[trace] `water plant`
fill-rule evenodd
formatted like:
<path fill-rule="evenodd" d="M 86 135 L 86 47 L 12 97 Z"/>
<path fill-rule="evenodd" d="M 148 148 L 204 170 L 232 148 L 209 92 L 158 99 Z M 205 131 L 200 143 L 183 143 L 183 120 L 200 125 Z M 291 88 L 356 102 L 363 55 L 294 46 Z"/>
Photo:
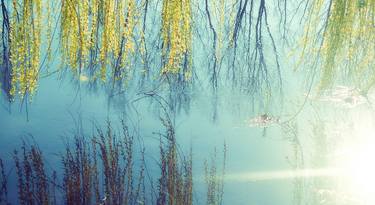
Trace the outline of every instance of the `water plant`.
<path fill-rule="evenodd" d="M 137 173 L 134 168 L 133 149 L 134 137 L 130 135 L 127 127 L 123 123 L 122 132 L 118 134 L 114 132 L 109 122 L 104 133 L 101 129 L 97 128 L 97 133 L 92 137 L 90 142 L 81 136 L 76 136 L 73 141 L 73 145 L 66 144 L 66 149 L 62 157 L 64 172 L 63 184 L 65 203 L 68 204 L 134 204 L 145 203 L 144 192 L 144 162 L 142 159 L 140 168 Z M 142 157 L 144 152 L 141 152 Z"/>
<path fill-rule="evenodd" d="M 97 169 L 92 161 L 91 156 L 91 151 L 86 140 L 81 137 L 76 136 L 73 141 L 74 143 L 73 147 L 66 145 L 65 152 L 62 157 L 63 170 L 63 185 L 65 204 L 91 204 L 96 201 L 93 199 L 99 200 L 100 198 L 98 188 L 96 185 L 95 189 L 91 189 L 93 184 L 97 185 L 98 183 Z"/>
<path fill-rule="evenodd" d="M 222 165 L 221 170 L 218 170 L 217 163 L 217 151 L 215 147 L 214 153 L 211 157 L 210 162 L 206 160 L 204 164 L 205 170 L 205 182 L 207 186 L 206 200 L 206 204 L 209 205 L 219 205 L 223 204 L 224 186 L 224 178 L 225 174 L 226 160 L 227 148 L 225 143 L 224 142 L 223 154 Z"/>
<path fill-rule="evenodd" d="M 5 168 L 3 162 L 3 161 L 0 157 L 0 204 L 3 205 L 8 205 L 8 194 L 7 181 L 7 177 L 5 173 Z"/>
<path fill-rule="evenodd" d="M 287 161 L 293 170 L 301 170 L 305 168 L 305 162 L 303 149 L 300 137 L 299 136 L 298 124 L 294 121 L 289 121 L 288 123 L 284 123 L 282 126 L 282 131 L 285 136 L 284 139 L 288 141 L 290 143 L 291 151 L 290 155 L 287 157 Z M 293 203 L 297 205 L 302 204 L 303 202 L 304 196 L 305 198 L 304 192 L 306 188 L 306 179 L 301 177 L 295 177 L 292 182 L 293 184 Z"/>
<path fill-rule="evenodd" d="M 27 146 L 24 141 L 20 151 L 15 150 L 13 156 L 15 163 L 18 185 L 17 183 L 18 191 L 18 204 L 39 204 L 46 205 L 51 204 L 50 197 L 50 192 L 48 180 L 47 175 L 45 169 L 45 163 L 42 154 L 41 150 L 35 145 Z"/>
<path fill-rule="evenodd" d="M 62 204 L 84 204 L 88 205 L 97 204 L 115 205 L 120 204 L 132 204 L 189 205 L 193 204 L 193 159 L 191 147 L 188 154 L 184 155 L 177 143 L 174 127 L 170 118 L 163 118 L 162 123 L 166 132 L 159 133 L 160 145 L 160 157 L 157 161 L 160 176 L 154 182 L 147 171 L 145 156 L 145 150 L 143 145 L 136 143 L 139 136 L 131 134 L 125 122 L 121 120 L 121 131 L 114 130 L 109 121 L 104 129 L 97 127 L 92 137 L 87 137 L 78 131 L 72 138 L 65 138 L 64 150 L 56 156 L 61 158 L 60 168 L 47 169 L 48 162 L 39 147 L 35 144 L 31 144 L 24 141 L 19 149 L 15 149 L 12 156 L 15 167 L 16 186 L 18 199 L 17 204 L 43 204 L 47 205 Z M 221 178 L 216 175 L 216 163 L 212 161 L 209 176 L 209 192 L 222 199 L 223 191 L 223 179 L 225 162 L 223 168 Z M 0 204 L 8 204 L 8 175 L 6 175 L 2 160 L 0 158 Z M 15 190 L 10 190 L 12 195 Z M 156 183 L 156 188 L 152 185 Z"/>
<path fill-rule="evenodd" d="M 170 120 L 166 119 L 162 119 L 163 124 L 166 129 L 166 134 L 161 136 L 166 140 L 160 139 L 160 154 L 161 164 L 160 162 L 161 175 L 158 181 L 158 189 L 159 193 L 157 199 L 157 204 L 164 205 L 164 204 L 173 205 L 189 205 L 193 204 L 193 188 L 192 165 L 192 155 L 191 151 L 189 157 L 182 157 L 178 153 L 174 129 Z M 181 158 L 181 161 L 177 160 L 179 155 Z"/>

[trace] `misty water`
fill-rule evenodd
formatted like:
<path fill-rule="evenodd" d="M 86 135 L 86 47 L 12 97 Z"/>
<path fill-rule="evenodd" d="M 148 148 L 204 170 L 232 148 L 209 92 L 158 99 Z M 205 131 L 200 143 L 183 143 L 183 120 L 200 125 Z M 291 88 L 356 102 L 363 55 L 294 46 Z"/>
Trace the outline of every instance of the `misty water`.
<path fill-rule="evenodd" d="M 204 182 L 204 161 L 212 156 L 216 147 L 219 157 L 218 162 L 219 167 L 224 141 L 227 147 L 227 155 L 224 182 L 224 204 L 320 204 L 327 200 L 334 200 L 328 203 L 342 204 L 337 199 L 348 194 L 339 184 L 347 182 L 337 181 L 338 176 L 327 173 L 315 174 L 310 172 L 334 167 L 336 158 L 341 156 L 334 156 L 341 148 L 353 143 L 361 143 L 373 129 L 373 116 L 370 105 L 366 102 L 355 107 L 345 107 L 345 102 L 341 103 L 334 100 L 320 100 L 306 99 L 306 95 L 291 88 L 284 91 L 283 109 L 272 110 L 268 113 L 252 104 L 252 99 L 245 95 L 223 92 L 219 102 L 217 120 L 212 119 L 213 107 L 210 101 L 210 93 L 200 90 L 192 101 L 188 111 L 180 111 L 175 117 L 177 141 L 182 150 L 188 152 L 191 146 L 193 151 L 193 171 L 195 188 L 194 197 L 199 204 L 204 204 L 206 195 L 206 186 Z M 3 100 L 1 109 L 0 128 L 1 141 L 0 146 L 0 155 L 4 156 L 5 164 L 12 165 L 12 151 L 21 145 L 22 140 L 36 142 L 45 155 L 48 163 L 47 169 L 61 166 L 60 155 L 64 148 L 64 138 L 73 137 L 74 133 L 83 131 L 89 137 L 95 130 L 95 126 L 104 126 L 109 119 L 118 128 L 120 119 L 124 118 L 139 130 L 146 146 L 146 160 L 151 167 L 156 165 L 153 158 L 158 155 L 158 136 L 153 132 L 162 132 L 164 128 L 159 119 L 160 115 L 155 110 L 155 104 L 146 99 L 134 102 L 130 107 L 127 102 L 131 102 L 139 97 L 135 94 L 129 94 L 123 99 L 108 98 L 104 91 L 91 92 L 85 89 L 85 82 L 80 83 L 80 90 L 66 78 L 61 80 L 54 76 L 41 79 L 38 91 L 27 108 L 18 101 L 10 104 Z M 280 121 L 262 125 L 257 124 L 263 113 L 276 118 Z M 14 175 L 10 174 L 11 189 L 15 189 L 16 179 Z M 153 175 L 157 176 L 158 171 L 155 167 Z M 291 81 L 298 79 L 294 76 L 290 76 Z M 299 111 L 305 100 L 307 101 L 303 108 Z"/>
<path fill-rule="evenodd" d="M 61 181 L 62 167 L 61 156 L 68 140 L 78 134 L 89 138 L 96 133 L 98 127 L 104 129 L 109 121 L 116 132 L 121 130 L 121 120 L 125 121 L 131 133 L 137 136 L 136 147 L 142 144 L 145 149 L 145 162 L 148 174 L 156 181 L 160 174 L 158 161 L 160 149 L 160 133 L 166 132 L 160 118 L 170 117 L 174 126 L 179 153 L 186 156 L 192 149 L 193 179 L 193 204 L 206 204 L 207 186 L 205 179 L 205 161 L 211 162 L 216 153 L 215 163 L 219 174 L 223 174 L 223 204 L 243 205 L 248 204 L 271 205 L 328 204 L 349 205 L 370 204 L 374 202 L 375 191 L 371 185 L 375 184 L 374 145 L 375 122 L 373 107 L 375 93 L 371 90 L 365 95 L 356 87 L 344 80 L 319 93 L 317 88 L 319 69 L 300 64 L 299 57 L 301 47 L 298 43 L 304 31 L 303 24 L 299 23 L 299 18 L 291 19 L 287 26 L 288 38 L 287 42 L 280 29 L 280 17 L 273 5 L 268 3 L 268 23 L 274 38 L 264 38 L 264 57 L 268 63 L 268 75 L 257 75 L 261 80 L 248 84 L 250 92 L 242 86 L 250 79 L 230 76 L 233 54 L 231 49 L 225 50 L 220 64 L 221 74 L 218 87 L 212 90 L 210 70 L 214 53 L 211 49 L 211 32 L 205 19 L 205 13 L 195 13 L 195 28 L 206 28 L 193 30 L 193 68 L 194 72 L 192 85 L 185 93 L 173 92 L 183 86 L 177 82 L 168 84 L 158 72 L 161 62 L 150 57 L 150 66 L 153 72 L 144 84 L 140 73 L 131 73 L 132 79 L 115 89 L 109 85 L 93 84 L 88 73 L 72 74 L 67 67 L 62 66 L 59 40 L 51 44 L 53 55 L 48 67 L 44 67 L 39 77 L 37 91 L 27 99 L 17 97 L 9 101 L 4 90 L 1 96 L 0 119 L 0 156 L 3 160 L 8 182 L 8 200 L 13 204 L 17 204 L 17 177 L 15 171 L 13 152 L 21 147 L 24 140 L 27 144 L 36 144 L 42 152 L 45 159 L 45 168 L 47 172 L 57 171 Z M 242 69 L 237 70 L 239 76 L 248 74 L 246 70 L 254 64 L 240 54 L 248 48 L 239 46 L 236 65 Z M 147 43 L 149 53 L 158 53 L 161 46 L 153 40 L 158 38 L 158 28 L 150 27 Z M 249 43 L 246 35 L 237 39 L 239 45 L 255 46 L 253 40 Z M 157 17 L 148 17 L 147 25 L 159 25 Z M 46 55 L 48 46 L 44 43 L 41 47 L 42 56 Z M 141 69 L 142 64 L 135 59 L 133 69 Z M 135 167 L 139 164 L 140 152 L 135 152 Z M 277 60 L 274 53 L 271 40 L 275 42 L 277 49 Z M 151 16 L 158 12 L 160 5 L 150 12 Z M 147 198 L 151 188 L 146 182 Z M 301 16 L 303 11 L 296 11 L 295 16 Z M 224 29 L 224 36 L 230 36 L 229 31 Z M 287 9 L 296 8 L 297 4 L 292 4 Z M 220 172 L 225 163 L 224 174 Z M 277 74 L 278 65 L 281 72 Z"/>
<path fill-rule="evenodd" d="M 249 122 L 250 118 L 254 117 L 252 105 L 248 104 L 238 105 L 234 102 L 223 101 L 220 106 L 219 116 L 216 121 L 212 121 L 212 107 L 208 98 L 209 93 L 199 93 L 199 99 L 194 100 L 188 113 L 182 112 L 175 118 L 177 137 L 177 141 L 183 150 L 188 151 L 192 146 L 193 152 L 194 174 L 197 178 L 195 182 L 198 187 L 195 194 L 200 203 L 204 203 L 205 193 L 205 185 L 203 181 L 204 172 L 204 160 L 209 159 L 216 148 L 221 158 L 224 142 L 228 148 L 226 175 L 239 175 L 233 179 L 228 178 L 225 182 L 224 204 L 246 204 L 250 201 L 265 204 L 272 204 L 275 200 L 283 204 L 291 204 L 293 192 L 293 178 L 285 179 L 249 180 L 240 178 L 252 173 L 292 170 L 293 166 L 288 162 L 287 157 L 293 157 L 293 143 L 286 139 L 279 125 L 275 124 L 269 128 L 257 127 L 252 127 Z M 158 138 L 153 132 L 161 132 L 163 128 L 158 115 L 148 101 L 135 103 L 134 108 L 123 106 L 124 101 L 110 103 L 106 97 L 105 93 L 90 93 L 81 88 L 78 94 L 76 86 L 72 86 L 68 80 L 61 81 L 51 77 L 41 80 L 38 94 L 33 97 L 32 103 L 28 105 L 28 118 L 24 107 L 16 104 L 9 105 L 4 103 L 1 112 L 1 156 L 5 156 L 10 162 L 13 149 L 20 146 L 22 139 L 29 141 L 35 141 L 48 158 L 47 160 L 51 167 L 60 166 L 59 152 L 63 151 L 64 137 L 70 137 L 82 126 L 83 132 L 90 136 L 97 124 L 104 126 L 107 120 L 111 120 L 114 125 L 119 125 L 119 120 L 124 117 L 134 124 L 143 136 L 146 146 L 146 159 L 155 166 L 152 156 L 158 155 Z M 233 98 L 251 100 L 243 96 L 231 96 Z M 12 177 L 11 184 L 16 183 Z M 217 164 L 221 164 L 219 159 Z"/>

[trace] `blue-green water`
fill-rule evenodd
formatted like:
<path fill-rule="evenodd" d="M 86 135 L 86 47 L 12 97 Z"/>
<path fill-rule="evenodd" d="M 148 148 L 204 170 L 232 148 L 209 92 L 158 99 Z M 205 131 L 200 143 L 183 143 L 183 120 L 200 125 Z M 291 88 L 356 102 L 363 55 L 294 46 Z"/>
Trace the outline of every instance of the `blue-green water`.
<path fill-rule="evenodd" d="M 115 107 L 108 103 L 104 93 L 92 94 L 81 90 L 76 98 L 76 89 L 66 80 L 59 81 L 53 77 L 41 80 L 38 92 L 28 107 L 28 118 L 24 107 L 15 103 L 9 106 L 5 101 L 1 110 L 0 129 L 1 142 L 0 147 L 0 154 L 10 161 L 12 151 L 21 145 L 22 139 L 35 141 L 47 157 L 47 161 L 52 167 L 61 166 L 57 155 L 63 151 L 63 137 L 71 137 L 77 129 L 78 120 L 82 121 L 84 133 L 89 136 L 94 130 L 94 124 L 104 125 L 108 118 L 118 125 L 119 119 L 125 116 L 137 124 L 146 144 L 146 157 L 152 162 L 151 157 L 158 154 L 158 139 L 153 132 L 162 131 L 163 129 L 157 115 L 152 112 L 153 108 L 146 105 L 147 103 L 138 103 L 137 108 L 138 112 L 130 111 L 126 113 L 121 112 L 121 108 Z M 266 130 L 267 134 L 263 136 L 263 128 L 249 127 L 244 113 L 237 113 L 227 105 L 222 105 L 219 119 L 214 123 L 210 116 L 210 105 L 204 98 L 200 101 L 194 101 L 189 114 L 181 113 L 176 119 L 177 142 L 187 152 L 191 146 L 193 150 L 194 172 L 197 188 L 195 197 L 203 204 L 205 198 L 205 185 L 202 179 L 204 172 L 204 160 L 210 158 L 216 148 L 220 154 L 225 141 L 228 147 L 227 167 L 226 174 L 243 174 L 255 172 L 285 170 L 292 169 L 285 158 L 291 154 L 291 144 L 287 140 L 283 140 L 280 128 L 276 125 Z M 251 202 L 263 204 L 272 204 L 276 201 L 281 204 L 290 204 L 292 200 L 291 194 L 293 189 L 292 179 L 281 180 L 251 181 L 225 180 L 225 191 L 224 204 L 247 204 Z M 16 182 L 11 178 L 11 184 Z"/>
<path fill-rule="evenodd" d="M 299 175 L 300 170 L 317 170 L 334 168 L 342 150 L 351 149 L 351 145 L 357 145 L 356 152 L 361 149 L 362 143 L 372 143 L 371 139 L 374 121 L 370 102 L 353 107 L 346 107 L 334 101 L 326 100 L 309 100 L 297 117 L 292 118 L 306 98 L 302 95 L 285 96 L 287 104 L 284 109 L 274 113 L 279 114 L 280 122 L 265 128 L 251 125 L 248 120 L 255 117 L 257 112 L 249 103 L 234 103 L 232 99 L 247 99 L 246 96 L 231 96 L 231 100 L 221 99 L 217 121 L 212 121 L 212 107 L 207 97 L 209 93 L 202 92 L 192 101 L 189 112 L 181 112 L 175 116 L 175 122 L 178 144 L 184 152 L 188 152 L 191 146 L 193 151 L 194 199 L 197 204 L 205 204 L 206 186 L 204 182 L 204 160 L 210 159 L 216 147 L 220 157 L 224 141 L 228 147 L 224 183 L 224 204 L 319 204 L 325 201 L 338 204 L 349 199 L 343 197 L 357 194 L 341 190 L 340 183 L 346 183 L 347 177 L 341 178 L 335 174 L 324 173 Z M 26 113 L 25 105 L 21 106 L 18 101 L 10 105 L 4 99 L 2 103 L 0 123 L 0 154 L 12 170 L 12 150 L 20 147 L 22 140 L 36 142 L 46 156 L 47 170 L 62 166 L 59 155 L 64 149 L 64 137 L 71 138 L 78 129 L 88 136 L 95 132 L 94 125 L 104 126 L 107 120 L 111 120 L 118 129 L 120 119 L 127 119 L 139 132 L 145 142 L 146 154 L 146 161 L 153 175 L 158 176 L 158 171 L 154 160 L 158 153 L 158 139 L 154 132 L 163 132 L 164 128 L 160 122 L 158 113 L 148 100 L 137 101 L 133 106 L 121 107 L 121 101 L 117 104 L 108 99 L 106 93 L 101 91 L 93 93 L 82 88 L 77 93 L 77 87 L 71 84 L 69 80 L 58 80 L 53 76 L 41 80 L 38 92 L 33 98 Z M 9 178 L 10 190 L 15 189 L 16 177 L 11 173 Z M 10 194 L 11 201 L 16 199 L 15 194 Z M 349 182 L 348 188 L 356 188 Z M 351 204 L 367 204 L 360 202 L 352 202 Z M 219 159 L 217 165 L 221 164 Z"/>

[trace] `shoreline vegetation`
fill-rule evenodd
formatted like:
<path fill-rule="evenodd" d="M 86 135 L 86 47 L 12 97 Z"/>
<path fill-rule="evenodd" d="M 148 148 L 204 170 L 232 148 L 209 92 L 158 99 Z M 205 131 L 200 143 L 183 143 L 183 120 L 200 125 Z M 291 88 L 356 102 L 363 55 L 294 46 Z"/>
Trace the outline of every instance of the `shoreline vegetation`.
<path fill-rule="evenodd" d="M 166 132 L 159 133 L 159 158 L 157 162 L 159 175 L 153 180 L 154 173 L 149 173 L 145 158 L 145 148 L 137 142 L 139 136 L 132 135 L 125 122 L 121 120 L 121 131 L 115 130 L 109 121 L 104 129 L 97 127 L 92 137 L 87 137 L 76 133 L 72 138 L 66 139 L 63 150 L 59 156 L 61 165 L 55 170 L 48 166 L 47 156 L 41 150 L 36 143 L 30 143 L 23 141 L 21 147 L 14 150 L 12 156 L 14 164 L 14 168 L 4 166 L 4 161 L 0 157 L 0 205 L 14 204 L 29 205 L 33 204 L 48 205 L 62 204 L 75 205 L 89 205 L 94 204 L 109 205 L 126 204 L 189 205 L 194 204 L 193 185 L 193 162 L 192 149 L 186 154 L 181 152 L 176 141 L 175 130 L 170 120 L 161 119 Z M 224 146 L 224 154 L 222 170 L 217 169 L 217 151 L 211 158 L 210 163 L 205 162 L 205 180 L 207 187 L 207 205 L 222 204 L 223 194 L 223 183 L 225 164 L 226 146 Z M 10 174 L 16 174 L 17 190 L 8 189 Z M 17 202 L 9 201 L 9 196 L 16 194 L 11 192 L 17 192 Z"/>

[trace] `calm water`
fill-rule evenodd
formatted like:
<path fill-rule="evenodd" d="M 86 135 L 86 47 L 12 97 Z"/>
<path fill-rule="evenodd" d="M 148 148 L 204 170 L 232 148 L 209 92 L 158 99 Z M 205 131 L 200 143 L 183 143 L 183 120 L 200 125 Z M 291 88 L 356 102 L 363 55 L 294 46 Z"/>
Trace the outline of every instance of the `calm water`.
<path fill-rule="evenodd" d="M 211 112 L 212 107 L 203 92 L 192 103 L 189 113 L 183 112 L 176 116 L 176 123 L 177 141 L 183 150 L 188 151 L 191 145 L 193 149 L 194 173 L 196 185 L 194 195 L 200 204 L 205 201 L 205 184 L 203 180 L 204 170 L 203 162 L 211 156 L 215 146 L 220 154 L 225 140 L 228 148 L 224 195 L 224 204 L 298 204 L 302 203 L 320 204 L 319 200 L 331 199 L 328 190 L 336 190 L 337 182 L 334 177 L 326 173 L 309 176 L 299 176 L 298 170 L 309 169 L 325 169 L 334 164 L 330 159 L 335 158 L 335 150 L 347 145 L 346 141 L 353 141 L 360 142 L 362 138 L 367 139 L 366 135 L 373 131 L 373 116 L 367 103 L 354 108 L 343 108 L 329 101 L 309 101 L 302 112 L 290 124 L 295 124 L 295 129 L 289 128 L 285 125 L 275 124 L 267 128 L 251 126 L 248 120 L 256 116 L 257 111 L 245 103 L 239 103 L 236 107 L 227 100 L 223 100 L 219 108 L 220 112 L 217 122 L 212 121 Z M 30 134 L 46 155 L 49 166 L 60 166 L 60 158 L 56 155 L 63 151 L 63 137 L 72 137 L 81 121 L 83 132 L 89 135 L 94 132 L 94 124 L 104 125 L 107 119 L 112 120 L 115 126 L 124 115 L 138 127 L 146 145 L 146 157 L 152 166 L 152 156 L 158 153 L 158 141 L 153 133 L 163 129 L 158 117 L 147 100 L 137 103 L 134 110 L 110 103 L 104 92 L 93 94 L 83 89 L 77 94 L 76 87 L 71 85 L 70 80 L 57 80 L 54 76 L 41 80 L 39 91 L 28 106 L 28 121 L 24 105 L 22 107 L 16 102 L 9 106 L 4 100 L 2 103 L 0 123 L 0 153 L 6 160 L 7 164 L 11 164 L 11 154 L 14 149 L 20 146 L 22 139 L 31 140 Z M 289 120 L 296 111 L 296 107 L 289 112 L 279 111 L 281 121 Z M 303 95 L 299 97 L 285 96 L 290 105 L 302 103 L 304 99 Z M 10 183 L 14 189 L 15 178 L 11 176 Z M 246 95 L 238 97 L 233 99 L 246 99 Z"/>
<path fill-rule="evenodd" d="M 30 140 L 30 133 L 49 159 L 50 166 L 59 166 L 59 157 L 54 155 L 63 151 L 63 136 L 70 137 L 77 129 L 77 120 L 81 119 L 84 132 L 90 135 L 93 131 L 95 122 L 104 126 L 106 119 L 113 120 L 114 124 L 125 115 L 137 123 L 146 144 L 146 158 L 158 153 L 158 141 L 153 132 L 162 131 L 162 126 L 157 115 L 152 113 L 152 109 L 144 103 L 137 105 L 138 113 L 130 111 L 123 113 L 120 108 L 109 105 L 105 94 L 91 94 L 84 91 L 80 92 L 75 100 L 76 91 L 75 87 L 70 85 L 69 80 L 57 81 L 53 77 L 41 80 L 39 91 L 28 108 L 28 122 L 24 106 L 20 111 L 20 106 L 15 103 L 10 106 L 4 102 L 1 110 L 0 127 L 1 142 L 0 147 L 0 155 L 10 157 L 13 150 L 20 146 L 22 139 Z M 291 155 L 291 143 L 282 139 L 281 129 L 276 125 L 268 129 L 265 137 L 262 128 L 248 126 L 247 118 L 251 118 L 251 114 L 238 113 L 225 104 L 220 107 L 220 117 L 216 122 L 212 121 L 210 114 L 211 105 L 203 95 L 202 100 L 194 102 L 188 114 L 181 113 L 176 119 L 177 140 L 183 150 L 188 151 L 191 144 L 193 150 L 194 174 L 197 186 L 196 197 L 204 203 L 205 191 L 205 185 L 202 179 L 204 168 L 203 163 L 205 159 L 209 159 L 215 148 L 215 146 L 220 154 L 225 140 L 228 147 L 227 169 L 225 173 L 239 175 L 254 172 L 269 172 L 281 170 L 288 170 L 292 168 L 287 162 L 286 157 Z M 290 204 L 292 199 L 291 195 L 293 188 L 292 179 L 256 181 L 229 179 L 225 181 L 225 195 L 224 200 L 225 204 L 246 204 L 251 201 L 262 204 L 272 204 L 276 201 L 282 204 Z"/>

